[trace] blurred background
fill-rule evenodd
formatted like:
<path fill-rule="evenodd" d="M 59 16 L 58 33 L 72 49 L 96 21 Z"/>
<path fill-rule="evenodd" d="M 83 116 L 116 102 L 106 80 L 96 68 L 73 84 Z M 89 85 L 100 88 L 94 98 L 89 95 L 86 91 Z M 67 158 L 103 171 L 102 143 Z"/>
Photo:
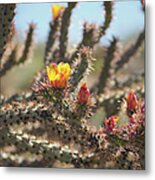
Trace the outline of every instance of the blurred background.
<path fill-rule="evenodd" d="M 35 44 L 32 58 L 30 62 L 17 68 L 15 67 L 4 76 L 1 80 L 1 91 L 4 95 L 9 97 L 13 94 L 22 92 L 30 88 L 33 81 L 34 76 L 43 66 L 43 60 L 45 45 L 47 40 L 49 29 L 49 24 L 52 20 L 52 14 L 51 7 L 54 3 L 38 3 L 26 4 L 22 3 L 17 5 L 15 20 L 16 37 L 15 39 L 22 48 L 23 43 L 25 39 L 28 28 L 28 24 L 32 22 L 36 24 L 36 27 L 34 39 Z M 91 73 L 87 80 L 88 86 L 90 87 L 98 76 L 102 67 L 104 51 L 103 52 L 103 47 L 108 46 L 110 41 L 114 35 L 116 37 L 122 42 L 122 49 L 136 39 L 139 33 L 143 30 L 144 26 L 144 13 L 143 13 L 140 0 L 136 0 L 130 1 L 124 0 L 122 1 L 116 1 L 114 7 L 114 17 L 109 29 L 94 50 L 94 56 L 97 60 L 95 64 L 95 71 Z M 82 39 L 82 26 L 84 22 L 94 23 L 98 24 L 102 24 L 104 21 L 102 2 L 79 2 L 76 8 L 74 9 L 71 20 L 71 24 L 69 30 L 69 49 L 75 49 L 77 45 Z M 123 74 L 133 74 L 143 70 L 144 70 L 144 50 L 142 50 L 140 55 L 131 61 L 129 65 Z M 65 6 L 67 6 L 67 3 L 56 3 Z"/>

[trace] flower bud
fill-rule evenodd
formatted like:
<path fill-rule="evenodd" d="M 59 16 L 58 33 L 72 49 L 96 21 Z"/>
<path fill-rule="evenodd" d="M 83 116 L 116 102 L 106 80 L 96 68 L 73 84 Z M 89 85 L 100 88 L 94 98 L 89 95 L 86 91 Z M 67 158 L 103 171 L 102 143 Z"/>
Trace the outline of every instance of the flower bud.
<path fill-rule="evenodd" d="M 87 87 L 85 82 L 84 85 L 83 83 L 78 94 L 78 102 L 86 104 L 88 101 L 90 97 L 90 93 L 88 88 Z"/>
<path fill-rule="evenodd" d="M 104 122 L 105 128 L 107 132 L 112 132 L 116 125 L 116 121 L 117 123 L 120 119 L 120 117 L 116 116 L 112 116 L 110 117 L 105 119 Z"/>
<path fill-rule="evenodd" d="M 127 111 L 129 116 L 129 111 L 132 115 L 136 110 L 137 104 L 138 104 L 136 96 L 133 90 L 131 90 L 128 95 L 126 100 L 127 104 Z"/>

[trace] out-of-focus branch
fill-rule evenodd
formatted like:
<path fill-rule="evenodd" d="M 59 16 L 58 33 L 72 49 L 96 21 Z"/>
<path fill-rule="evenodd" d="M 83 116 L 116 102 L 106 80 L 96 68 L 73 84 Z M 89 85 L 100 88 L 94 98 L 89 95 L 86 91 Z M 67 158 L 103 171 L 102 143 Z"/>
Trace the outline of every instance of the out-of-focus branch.
<path fill-rule="evenodd" d="M 31 54 L 33 45 L 33 37 L 35 28 L 35 24 L 31 23 L 29 26 L 28 32 L 27 35 L 25 42 L 25 46 L 21 57 L 17 62 L 16 64 L 18 65 L 22 63 L 23 63 L 28 60 Z"/>
<path fill-rule="evenodd" d="M 129 62 L 130 58 L 134 56 L 138 50 L 139 48 L 142 44 L 144 40 L 145 34 L 145 32 L 143 31 L 139 34 L 138 38 L 134 44 L 133 44 L 125 51 L 116 64 L 116 68 L 115 70 L 116 72 L 122 68 L 125 64 Z"/>
<path fill-rule="evenodd" d="M 98 94 L 102 93 L 103 92 L 106 85 L 107 80 L 109 77 L 110 76 L 111 64 L 114 58 L 116 49 L 117 41 L 116 37 L 115 39 L 114 37 L 110 45 L 107 50 L 106 54 L 104 58 L 104 64 L 100 75 L 98 85 L 97 83 L 98 90 Z"/>

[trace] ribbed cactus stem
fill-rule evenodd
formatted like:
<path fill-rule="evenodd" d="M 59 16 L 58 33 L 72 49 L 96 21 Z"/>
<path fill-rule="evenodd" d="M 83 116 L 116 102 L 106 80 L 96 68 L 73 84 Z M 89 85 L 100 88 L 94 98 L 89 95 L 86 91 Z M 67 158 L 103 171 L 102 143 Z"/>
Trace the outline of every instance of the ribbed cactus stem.
<path fill-rule="evenodd" d="M 16 151 L 19 155 L 19 157 L 21 153 L 28 152 L 37 155 L 41 155 L 45 158 L 58 160 L 62 162 L 69 163 L 70 163 L 76 166 L 79 164 L 81 168 L 85 163 L 89 161 L 89 158 L 91 158 L 93 154 L 86 154 L 78 153 L 78 151 L 74 149 L 71 149 L 67 146 L 62 146 L 61 144 L 57 143 L 51 143 L 48 141 L 43 141 L 35 139 L 28 138 L 28 137 L 21 134 L 16 134 L 18 133 L 2 130 L 0 133 L 0 148 L 5 147 L 3 146 L 14 144 L 17 149 L 17 151 Z"/>
<path fill-rule="evenodd" d="M 13 27 L 13 21 L 15 14 L 15 12 L 16 4 L 0 4 L 0 62 L 5 51 L 7 43 L 10 41 L 14 32 Z"/>
<path fill-rule="evenodd" d="M 2 147 L 4 142 L 5 145 L 12 144 L 14 144 L 15 145 L 17 149 L 17 153 L 28 152 L 32 153 L 33 154 L 42 154 L 47 157 L 49 158 L 53 158 L 58 159 L 63 162 L 71 162 L 76 158 L 78 158 L 78 154 L 77 152 L 73 150 L 72 151 L 67 147 L 68 146 L 64 147 L 57 143 L 53 143 L 53 144 L 47 141 L 43 142 L 35 139 L 31 139 L 27 138 L 22 135 L 10 132 L 6 133 L 7 134 L 3 133 L 3 135 L 1 130 L 0 137 L 0 147 Z"/>
<path fill-rule="evenodd" d="M 52 111 L 50 111 L 48 105 L 46 108 L 44 104 L 37 104 L 37 102 L 36 102 L 31 101 L 26 103 L 22 102 L 15 102 L 11 104 L 7 104 L 2 107 L 0 113 L 0 127 L 7 127 L 8 125 L 12 125 L 16 124 L 25 123 L 39 121 L 45 122 L 52 121 L 53 118 L 51 114 L 52 114 Z"/>

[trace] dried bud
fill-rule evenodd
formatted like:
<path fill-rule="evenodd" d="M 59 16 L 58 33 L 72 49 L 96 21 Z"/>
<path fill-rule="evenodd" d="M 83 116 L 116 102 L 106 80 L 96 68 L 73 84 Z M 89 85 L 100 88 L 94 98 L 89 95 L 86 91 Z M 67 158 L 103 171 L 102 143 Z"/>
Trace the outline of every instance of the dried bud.
<path fill-rule="evenodd" d="M 88 101 L 90 97 L 90 93 L 88 88 L 87 87 L 85 82 L 84 85 L 83 83 L 78 94 L 78 102 L 86 104 Z"/>

